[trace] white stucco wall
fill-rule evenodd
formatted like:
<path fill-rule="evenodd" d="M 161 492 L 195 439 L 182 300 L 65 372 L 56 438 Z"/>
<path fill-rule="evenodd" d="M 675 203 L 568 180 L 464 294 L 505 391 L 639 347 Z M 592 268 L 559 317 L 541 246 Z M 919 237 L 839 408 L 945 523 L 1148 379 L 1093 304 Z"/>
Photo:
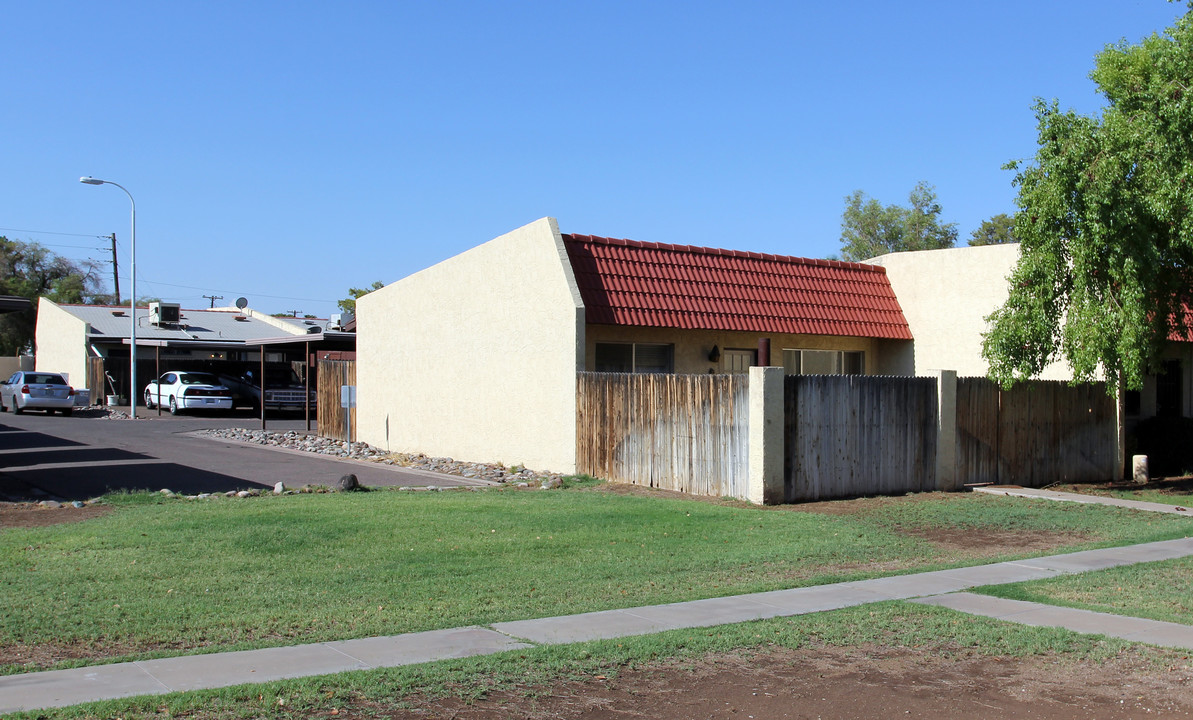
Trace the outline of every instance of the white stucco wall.
<path fill-rule="evenodd" d="M 87 324 L 46 298 L 39 298 L 37 322 L 35 330 L 35 370 L 66 373 L 70 384 L 75 387 L 87 387 Z"/>
<path fill-rule="evenodd" d="M 989 367 L 981 356 L 982 335 L 987 329 L 985 318 L 1003 304 L 1009 295 L 1008 279 L 1019 256 L 1019 244 L 995 245 L 894 253 L 867 260 L 867 263 L 883 266 L 908 323 L 914 339 L 911 353 L 899 359 L 899 367 L 889 367 L 885 370 L 892 374 L 934 375 L 938 370 L 955 370 L 960 377 L 985 376 Z M 1071 373 L 1065 364 L 1053 363 L 1046 367 L 1040 378 L 1050 380 L 1070 380 Z"/>
<path fill-rule="evenodd" d="M 357 334 L 358 438 L 391 451 L 418 452 L 470 461 L 522 464 L 531 469 L 575 472 L 575 373 L 583 360 L 584 338 L 583 306 L 555 219 L 546 217 L 357 299 Z"/>

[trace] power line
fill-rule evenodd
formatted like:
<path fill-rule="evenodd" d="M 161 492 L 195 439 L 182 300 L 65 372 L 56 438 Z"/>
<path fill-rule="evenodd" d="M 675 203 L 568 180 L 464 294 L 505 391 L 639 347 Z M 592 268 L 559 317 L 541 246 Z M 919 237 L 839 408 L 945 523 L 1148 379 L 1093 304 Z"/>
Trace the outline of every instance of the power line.
<path fill-rule="evenodd" d="M 141 282 L 157 285 L 194 290 L 209 290 L 215 292 L 233 292 L 226 289 L 217 289 L 213 290 L 207 287 L 202 287 L 190 286 L 161 282 L 147 279 L 142 277 Z M 306 302 L 336 302 L 324 299 L 304 298 L 270 295 L 251 292 L 247 293 L 256 297 L 263 297 L 273 299 L 279 299 L 292 300 Z"/>
<path fill-rule="evenodd" d="M 63 236 L 86 237 L 93 237 L 99 239 L 104 239 L 108 237 L 104 235 L 83 234 L 46 231 L 30 230 L 0 227 L 0 231 L 28 233 L 43 235 L 56 235 Z"/>

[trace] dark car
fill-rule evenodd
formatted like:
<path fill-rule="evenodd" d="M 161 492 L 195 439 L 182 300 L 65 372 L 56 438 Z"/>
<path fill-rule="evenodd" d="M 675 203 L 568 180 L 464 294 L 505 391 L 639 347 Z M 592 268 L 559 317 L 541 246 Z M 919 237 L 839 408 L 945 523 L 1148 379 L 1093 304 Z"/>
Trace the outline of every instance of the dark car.
<path fill-rule="evenodd" d="M 304 398 L 308 393 L 300 377 L 287 367 L 271 368 L 267 366 L 265 373 L 265 408 L 269 410 L 303 410 L 305 406 Z M 220 381 L 231 389 L 237 405 L 249 405 L 256 409 L 261 409 L 261 387 L 258 377 L 259 371 L 249 370 L 238 376 L 220 375 Z M 315 409 L 317 393 L 312 387 L 309 392 L 310 407 Z"/>

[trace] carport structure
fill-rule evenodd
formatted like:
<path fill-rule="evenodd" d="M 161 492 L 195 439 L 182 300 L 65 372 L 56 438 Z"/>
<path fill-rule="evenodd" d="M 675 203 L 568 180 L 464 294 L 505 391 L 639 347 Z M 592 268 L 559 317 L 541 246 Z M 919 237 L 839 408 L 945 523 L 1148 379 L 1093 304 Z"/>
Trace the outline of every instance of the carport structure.
<path fill-rule="evenodd" d="M 32 307 L 30 300 L 27 298 L 19 296 L 0 296 L 0 313 L 6 313 L 19 311 L 28 309 Z"/>
<path fill-rule="evenodd" d="M 129 378 L 132 323 L 136 323 L 137 378 L 151 379 L 167 371 L 200 371 L 235 377 L 272 360 L 286 362 L 285 355 L 274 358 L 264 355 L 271 352 L 259 338 L 269 338 L 295 342 L 300 348 L 306 339 L 316 340 L 328 326 L 328 320 L 276 317 L 247 308 L 175 309 L 172 314 L 152 312 L 153 308 L 137 307 L 134 320 L 127 306 L 62 305 L 40 298 L 35 340 L 37 369 L 66 373 L 75 387 L 88 387 L 93 399 L 111 395 L 140 401 L 141 388 L 130 388 Z"/>
<path fill-rule="evenodd" d="M 306 429 L 311 430 L 312 415 L 311 390 L 318 388 L 318 360 L 327 356 L 343 357 L 354 356 L 356 344 L 356 334 L 323 326 L 315 326 L 302 337 L 289 335 L 250 339 L 244 344 L 259 348 L 260 362 L 257 391 L 259 397 L 268 399 L 266 359 L 273 355 L 275 362 L 301 363 Z M 266 410 L 267 402 L 259 402 L 261 429 L 267 429 Z"/>

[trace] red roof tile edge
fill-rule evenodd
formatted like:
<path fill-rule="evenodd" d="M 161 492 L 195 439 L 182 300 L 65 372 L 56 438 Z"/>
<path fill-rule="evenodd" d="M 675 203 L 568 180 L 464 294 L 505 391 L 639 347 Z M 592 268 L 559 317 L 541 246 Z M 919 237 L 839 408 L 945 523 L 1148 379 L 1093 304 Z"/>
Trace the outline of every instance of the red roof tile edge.
<path fill-rule="evenodd" d="M 882 266 L 750 252 L 606 238 L 597 236 L 561 233 L 592 324 L 862 337 L 910 340 L 912 335 Z M 682 288 L 716 285 L 725 281 L 722 270 L 739 277 L 744 269 L 723 266 L 726 261 L 735 265 L 744 261 L 785 266 L 789 271 L 766 275 L 778 284 L 755 286 L 765 289 L 761 294 L 738 281 L 728 282 L 724 296 L 711 296 L 705 291 L 692 296 Z M 688 272 L 694 267 L 680 262 L 680 276 L 635 273 L 633 269 L 640 262 L 633 257 L 640 251 L 646 254 L 704 255 L 712 264 L 700 263 L 695 275 Z M 631 255 L 614 258 L 579 250 L 587 245 L 626 249 Z M 792 315 L 768 313 L 777 306 L 803 307 L 803 312 Z M 871 291 L 858 293 L 845 277 L 851 274 Z M 847 302 L 821 305 L 826 296 L 851 298 Z M 759 274 L 758 268 L 744 270 L 751 275 Z M 645 264 L 660 267 L 657 258 Z"/>
<path fill-rule="evenodd" d="M 609 245 L 658 250 L 764 260 L 816 266 L 856 270 L 886 274 L 885 267 L 872 264 L 761 253 L 750 251 L 733 250 L 696 246 L 679 245 L 569 233 L 560 233 L 564 241 L 586 242 Z"/>

